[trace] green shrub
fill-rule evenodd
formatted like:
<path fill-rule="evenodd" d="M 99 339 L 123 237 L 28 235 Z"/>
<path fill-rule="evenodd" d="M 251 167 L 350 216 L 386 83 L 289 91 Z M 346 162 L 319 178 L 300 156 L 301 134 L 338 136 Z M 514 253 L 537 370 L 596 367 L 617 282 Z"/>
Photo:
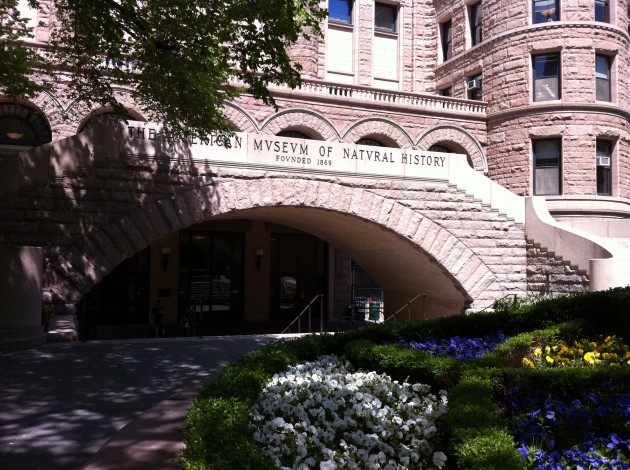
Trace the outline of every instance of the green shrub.
<path fill-rule="evenodd" d="M 425 352 L 409 349 L 397 344 L 379 345 L 366 340 L 354 340 L 347 344 L 344 350 L 345 357 L 356 367 L 366 370 L 374 370 L 380 373 L 385 373 L 395 380 L 429 384 L 433 390 L 446 389 L 457 382 L 462 362 L 450 357 L 435 357 Z"/>
<path fill-rule="evenodd" d="M 502 411 L 497 405 L 512 386 L 527 390 L 569 391 L 598 386 L 604 381 L 628 389 L 630 378 L 629 368 L 596 367 L 552 368 L 530 369 L 522 366 L 522 359 L 536 346 L 561 340 L 569 342 L 592 335 L 611 335 L 630 340 L 630 288 L 571 296 L 526 298 L 499 304 L 496 311 L 467 315 L 458 315 L 431 320 L 378 325 L 345 333 L 316 335 L 271 344 L 241 358 L 203 386 L 188 415 L 184 429 L 186 444 L 182 465 L 185 469 L 271 469 L 271 464 L 254 441 L 249 424 L 253 405 L 262 389 L 273 375 L 291 365 L 327 354 L 343 355 L 357 368 L 389 374 L 395 380 L 429 384 L 435 390 L 448 388 L 448 413 L 437 424 L 443 438 L 450 446 L 448 467 L 455 469 L 523 469 L 527 464 L 517 450 Z M 430 337 L 440 339 L 457 335 L 470 338 L 493 334 L 499 330 L 513 337 L 482 358 L 466 361 L 448 357 L 434 357 L 424 352 L 405 348 L 396 343 L 400 340 L 419 340 Z"/>
<path fill-rule="evenodd" d="M 504 470 L 524 468 L 524 461 L 516 449 L 515 443 L 506 425 L 496 413 L 496 406 L 493 400 L 493 382 L 488 378 L 466 372 L 459 383 L 449 390 L 449 410 L 445 419 L 446 428 L 450 434 L 451 452 L 455 459 L 457 464 L 454 468 L 476 469 L 499 469 Z"/>
<path fill-rule="evenodd" d="M 257 470 L 274 468 L 269 459 L 263 454 L 250 436 L 249 420 L 251 413 L 251 405 L 240 401 L 221 398 L 208 398 L 200 400 L 196 400 L 188 413 L 186 422 L 183 430 L 186 437 L 186 446 L 182 462 L 183 469 L 204 469 L 231 470 L 236 468 Z"/>

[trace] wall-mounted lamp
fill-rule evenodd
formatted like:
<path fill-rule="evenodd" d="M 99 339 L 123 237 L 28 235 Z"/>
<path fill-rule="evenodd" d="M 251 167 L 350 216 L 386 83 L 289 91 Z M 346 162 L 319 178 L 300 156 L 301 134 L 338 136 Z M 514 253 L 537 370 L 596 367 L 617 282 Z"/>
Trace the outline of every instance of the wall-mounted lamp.
<path fill-rule="evenodd" d="M 262 270 L 261 269 L 261 265 L 262 257 L 264 253 L 262 248 L 256 248 L 255 253 L 256 256 L 255 265 L 258 271 Z"/>
<path fill-rule="evenodd" d="M 167 271 L 169 262 L 170 248 L 165 246 L 161 248 L 162 260 L 162 265 L 164 270 Z"/>
<path fill-rule="evenodd" d="M 12 140 L 20 140 L 24 136 L 21 128 L 22 126 L 20 120 L 17 118 L 9 118 L 7 127 L 5 131 L 6 137 Z"/>

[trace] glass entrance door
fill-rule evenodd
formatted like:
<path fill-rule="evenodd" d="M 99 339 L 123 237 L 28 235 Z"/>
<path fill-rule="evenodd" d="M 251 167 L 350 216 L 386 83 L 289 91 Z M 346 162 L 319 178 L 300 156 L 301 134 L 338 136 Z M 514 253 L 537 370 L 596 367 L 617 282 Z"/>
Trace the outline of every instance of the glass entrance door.
<path fill-rule="evenodd" d="M 273 321 L 290 321 L 318 294 L 324 293 L 327 284 L 326 275 L 326 263 L 327 243 L 311 235 L 290 233 L 273 233 L 271 239 L 270 315 Z"/>
<path fill-rule="evenodd" d="M 220 232 L 203 232 L 181 231 L 180 288 L 180 314 L 184 312 L 186 308 L 192 306 L 196 322 L 206 323 L 215 320 L 242 320 L 243 315 L 242 286 L 243 282 L 242 239 L 242 233 Z"/>

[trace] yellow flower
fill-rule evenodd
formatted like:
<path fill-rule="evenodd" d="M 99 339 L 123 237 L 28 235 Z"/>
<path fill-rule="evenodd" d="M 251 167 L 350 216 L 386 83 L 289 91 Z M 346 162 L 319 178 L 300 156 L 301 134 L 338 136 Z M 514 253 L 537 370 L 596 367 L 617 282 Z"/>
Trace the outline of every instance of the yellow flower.
<path fill-rule="evenodd" d="M 541 357 L 542 353 L 542 352 L 541 348 L 536 348 L 534 351 L 534 355 L 537 357 Z"/>
<path fill-rule="evenodd" d="M 532 361 L 528 358 L 523 358 L 522 363 L 524 366 L 532 368 L 535 368 L 535 365 L 533 361 Z"/>
<path fill-rule="evenodd" d="M 552 364 L 554 361 L 554 360 L 551 356 L 547 355 L 545 359 L 546 359 L 548 363 Z"/>
<path fill-rule="evenodd" d="M 595 352 L 588 352 L 584 355 L 584 359 L 587 363 L 592 364 L 594 364 L 601 361 L 597 358 L 599 357 L 599 353 Z"/>
<path fill-rule="evenodd" d="M 545 349 L 546 354 L 550 354 L 551 353 L 551 349 L 550 346 L 546 346 Z"/>

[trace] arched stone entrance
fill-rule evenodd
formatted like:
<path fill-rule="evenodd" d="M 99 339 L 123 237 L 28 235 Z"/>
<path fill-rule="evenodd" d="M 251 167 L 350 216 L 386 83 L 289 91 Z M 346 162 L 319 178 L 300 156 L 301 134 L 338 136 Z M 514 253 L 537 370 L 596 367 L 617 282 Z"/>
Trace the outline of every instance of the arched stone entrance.
<path fill-rule="evenodd" d="M 472 176 L 483 178 L 457 156 L 393 148 L 362 149 L 352 144 L 310 141 L 257 134 L 238 136 L 230 150 L 212 142 L 196 147 L 180 143 L 164 145 L 155 140 L 156 132 L 151 123 L 132 123 L 113 139 L 97 128 L 54 143 L 55 172 L 48 184 L 34 186 L 38 199 L 23 190 L 15 202 L 26 207 L 24 223 L 42 223 L 38 203 L 49 198 L 52 211 L 47 212 L 43 229 L 30 237 L 35 244 L 53 240 L 45 249 L 45 299 L 53 299 L 72 312 L 75 304 L 121 262 L 150 245 L 160 280 L 155 289 L 177 291 L 176 278 L 162 272 L 160 255 L 170 254 L 172 263 L 178 263 L 178 232 L 199 223 L 235 219 L 252 221 L 258 224 L 280 224 L 314 236 L 346 254 L 362 266 L 384 290 L 388 316 L 418 294 L 427 294 L 427 317 L 459 313 L 469 308 L 483 308 L 509 292 L 526 292 L 525 262 L 526 244 L 521 219 L 493 209 L 494 200 L 476 197 L 458 184 L 466 184 Z M 261 249 L 245 236 L 245 289 L 268 282 L 253 269 L 254 253 Z M 338 169 L 318 168 L 317 157 L 326 154 Z M 13 171 L 32 172 L 34 182 L 46 173 L 22 165 Z M 307 158 L 312 170 L 287 167 L 293 160 L 298 163 Z M 302 157 L 280 156 L 281 151 L 295 152 Z"/>
<path fill-rule="evenodd" d="M 392 307 L 402 305 L 418 293 L 429 293 L 433 315 L 458 313 L 489 289 L 501 290 L 496 276 L 476 254 L 438 221 L 391 198 L 356 186 L 327 181 L 289 178 L 283 175 L 252 175 L 246 179 L 236 178 L 216 179 L 210 183 L 141 204 L 110 220 L 93 224 L 89 233 L 51 255 L 46 275 L 46 285 L 50 293 L 70 303 L 75 303 L 119 263 L 134 252 L 192 224 L 215 219 L 243 218 L 283 224 L 310 233 L 347 252 L 375 277 L 387 293 Z"/>

